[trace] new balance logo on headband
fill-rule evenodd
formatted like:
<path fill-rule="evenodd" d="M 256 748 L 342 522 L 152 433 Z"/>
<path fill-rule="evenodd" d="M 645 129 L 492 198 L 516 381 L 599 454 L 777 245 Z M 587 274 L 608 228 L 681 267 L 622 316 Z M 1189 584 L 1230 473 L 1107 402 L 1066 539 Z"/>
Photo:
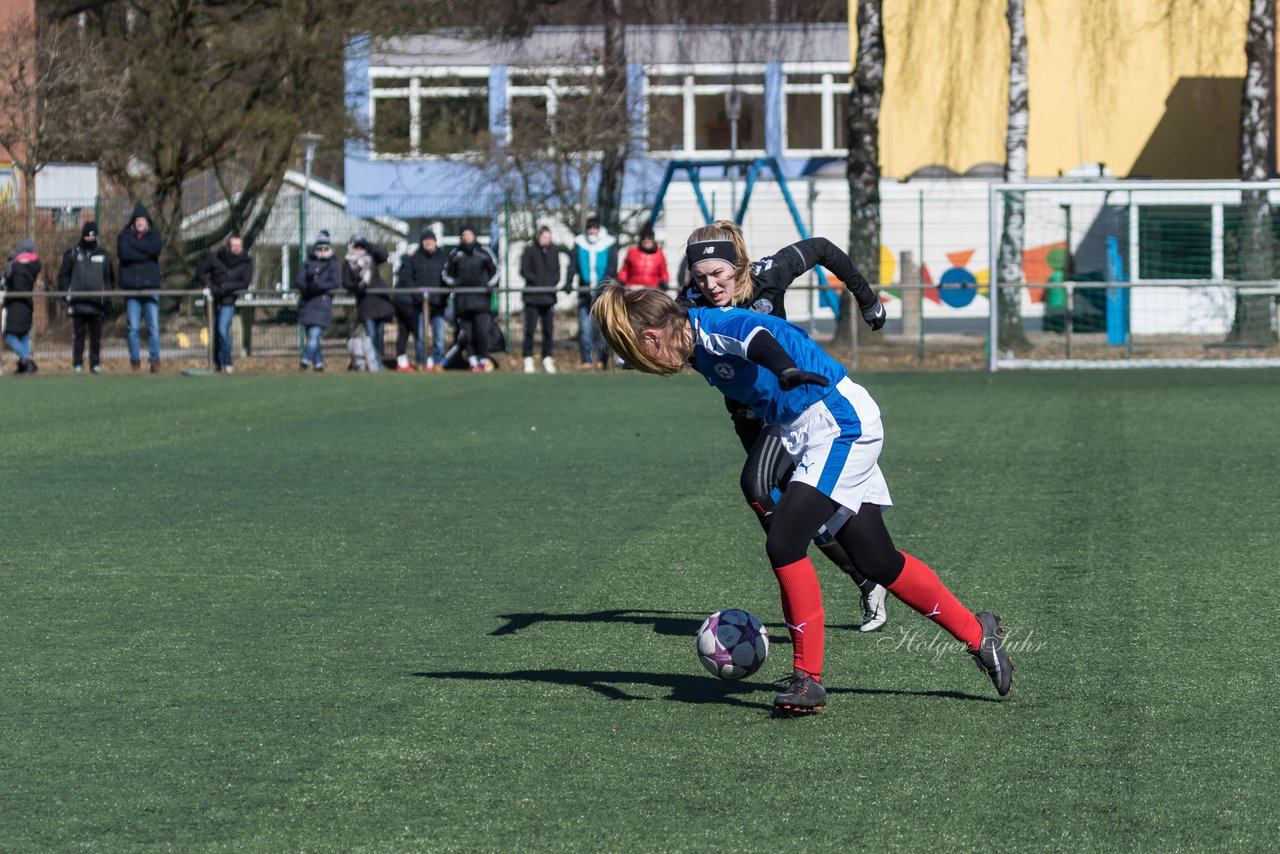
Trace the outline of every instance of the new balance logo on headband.
<path fill-rule="evenodd" d="M 737 266 L 738 258 L 732 240 L 708 240 L 690 243 L 686 247 L 686 260 L 690 268 L 703 261 L 715 259 L 723 260 L 732 265 Z"/>

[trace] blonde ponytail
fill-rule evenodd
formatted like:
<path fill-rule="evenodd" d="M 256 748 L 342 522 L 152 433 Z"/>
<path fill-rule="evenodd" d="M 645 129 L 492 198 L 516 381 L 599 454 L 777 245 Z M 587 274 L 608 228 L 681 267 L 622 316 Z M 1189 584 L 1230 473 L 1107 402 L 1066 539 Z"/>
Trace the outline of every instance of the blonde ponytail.
<path fill-rule="evenodd" d="M 679 368 L 659 362 L 643 343 L 643 332 L 647 329 L 659 329 L 669 336 L 677 335 L 687 315 L 664 291 L 648 288 L 629 291 L 618 283 L 609 281 L 602 286 L 591 309 L 591 315 L 611 348 L 634 369 L 649 374 L 671 374 L 679 372 Z"/>

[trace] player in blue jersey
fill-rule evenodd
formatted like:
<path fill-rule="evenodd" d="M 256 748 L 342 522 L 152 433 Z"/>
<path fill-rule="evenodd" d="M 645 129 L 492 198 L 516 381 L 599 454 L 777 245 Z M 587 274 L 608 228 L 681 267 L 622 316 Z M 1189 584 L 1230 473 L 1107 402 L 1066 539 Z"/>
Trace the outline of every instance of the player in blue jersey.
<path fill-rule="evenodd" d="M 765 423 L 779 425 L 781 441 L 796 468 L 776 507 L 766 537 L 766 551 L 781 588 L 782 609 L 793 644 L 794 666 L 786 688 L 774 699 L 775 710 L 786 713 L 810 713 L 825 707 L 827 693 L 821 681 L 824 640 L 824 614 L 817 576 L 806 554 L 809 541 L 824 527 L 845 550 L 858 570 L 964 643 L 1001 696 L 1011 689 L 1012 665 L 1003 647 L 1000 618 L 988 611 L 971 613 L 921 560 L 896 549 L 882 519 L 882 509 L 892 503 L 878 460 L 884 437 L 878 406 L 865 391 L 799 327 L 771 316 L 733 308 L 685 308 L 660 291 L 631 291 L 613 284 L 602 289 L 592 310 L 599 328 L 615 351 L 639 372 L 673 375 L 689 364 L 711 385 L 747 406 Z"/>
<path fill-rule="evenodd" d="M 689 280 L 676 301 L 688 307 L 717 307 L 734 306 L 785 319 L 785 291 L 794 281 L 818 265 L 830 271 L 853 295 L 866 322 L 875 331 L 885 323 L 885 311 L 876 293 L 843 250 L 823 237 L 801 240 L 751 263 L 741 231 L 733 222 L 723 220 L 696 229 L 687 240 L 685 266 Z M 739 481 L 745 498 L 767 533 L 776 506 L 795 467 L 782 446 L 779 426 L 767 426 L 742 401 L 725 397 L 737 435 L 748 455 Z M 838 543 L 824 529 L 814 541 L 822 553 L 858 584 L 863 607 L 862 633 L 882 630 L 887 622 L 886 589 L 860 574 Z"/>

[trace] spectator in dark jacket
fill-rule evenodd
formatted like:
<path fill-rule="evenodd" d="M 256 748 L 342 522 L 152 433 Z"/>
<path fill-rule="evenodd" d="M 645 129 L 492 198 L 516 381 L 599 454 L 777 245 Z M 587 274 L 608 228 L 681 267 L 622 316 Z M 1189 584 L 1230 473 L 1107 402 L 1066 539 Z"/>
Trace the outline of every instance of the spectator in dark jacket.
<path fill-rule="evenodd" d="M 37 373 L 37 366 L 31 357 L 30 333 L 33 316 L 33 300 L 29 297 L 14 296 L 14 294 L 33 293 L 41 266 L 34 241 L 25 237 L 17 241 L 14 253 L 9 256 L 4 272 L 5 310 L 4 341 L 19 358 L 17 373 Z"/>
<path fill-rule="evenodd" d="M 429 236 L 425 236 L 419 241 L 424 251 L 414 254 L 423 256 L 415 263 L 414 279 L 416 286 L 435 289 L 426 296 L 428 321 L 431 327 L 432 345 L 428 363 L 428 370 L 443 371 L 449 296 L 443 278 L 444 269 L 448 259 L 447 253 L 439 246 L 435 235 L 428 230 Z"/>
<path fill-rule="evenodd" d="M 587 220 L 584 232 L 575 238 L 565 290 L 573 293 L 576 280 L 579 303 L 579 338 L 582 370 L 603 369 L 607 366 L 607 345 L 594 323 L 590 311 L 597 286 L 606 279 L 615 277 L 617 270 L 617 243 L 614 237 L 602 228 L 598 219 L 592 218 Z"/>
<path fill-rule="evenodd" d="M 363 237 L 358 236 L 350 242 L 344 264 L 341 269 L 342 287 L 356 296 L 358 318 L 364 325 L 373 345 L 376 357 L 369 366 L 370 371 L 380 371 L 382 364 L 385 324 L 394 317 L 394 307 L 388 296 L 378 293 L 369 293 L 371 289 L 387 288 L 377 268 L 390 257 L 385 249 Z"/>
<path fill-rule="evenodd" d="M 440 250 L 433 229 L 425 228 L 421 231 L 418 247 L 404 256 L 396 275 L 395 284 L 396 289 L 405 289 L 407 293 L 394 295 L 397 321 L 397 371 L 411 371 L 406 353 L 409 334 L 415 335 L 415 366 L 420 370 L 432 371 L 440 362 L 443 351 L 444 316 L 443 307 L 447 295 L 436 292 L 424 298 L 421 288 L 441 289 L 446 255 Z M 431 360 L 426 359 L 424 303 L 433 306 L 433 347 Z M 441 306 L 439 314 L 439 331 L 436 330 L 434 305 L 438 300 Z"/>
<path fill-rule="evenodd" d="M 534 336 L 537 324 L 541 322 L 543 335 L 541 348 L 543 369 L 548 373 L 556 373 L 553 356 L 554 314 L 557 287 L 560 282 L 560 261 L 558 248 L 551 244 L 551 230 L 544 225 L 538 231 L 534 242 L 527 246 L 521 258 L 521 275 L 525 283 L 526 290 L 523 296 L 524 311 L 523 369 L 525 373 L 533 373 L 535 369 L 533 358 Z"/>
<path fill-rule="evenodd" d="M 469 363 L 471 372 L 491 372 L 495 369 L 489 357 L 489 347 L 492 319 L 491 303 L 492 291 L 497 285 L 500 276 L 496 258 L 492 251 L 477 242 L 474 227 L 465 224 L 460 231 L 460 244 L 450 252 L 443 277 L 446 285 L 461 291 L 453 294 L 454 306 L 458 318 L 460 339 L 464 339 L 470 351 Z"/>
<path fill-rule="evenodd" d="M 89 339 L 90 370 L 96 374 L 101 372 L 100 361 L 101 336 L 107 303 L 105 297 L 77 296 L 78 293 L 112 290 L 115 286 L 115 276 L 111 257 L 98 241 L 96 223 L 91 221 L 83 224 L 81 240 L 64 253 L 58 275 L 58 287 L 67 293 L 68 311 L 73 323 L 72 346 L 73 369 L 77 373 L 82 373 L 86 331 Z"/>
<path fill-rule="evenodd" d="M 432 349 L 426 364 L 426 371 L 443 371 L 446 316 L 449 295 L 444 289 L 443 275 L 448 258 L 446 253 L 440 248 L 433 230 L 426 227 L 420 234 L 419 247 L 406 257 L 401 265 L 398 286 L 419 289 L 432 289 L 424 299 L 432 331 Z"/>
<path fill-rule="evenodd" d="M 321 342 L 323 331 L 333 324 L 332 293 L 340 287 L 341 276 L 339 262 L 334 253 L 328 231 L 320 231 L 309 257 L 298 274 L 295 285 L 299 292 L 298 321 L 305 331 L 306 342 L 301 359 L 300 370 L 305 371 L 311 366 L 317 373 L 325 370 Z"/>
<path fill-rule="evenodd" d="M 154 228 L 148 211 L 141 203 L 134 208 L 130 223 L 119 233 L 117 240 L 117 253 L 119 261 L 119 287 L 125 290 L 159 290 L 161 283 L 161 270 L 159 260 L 163 245 L 160 233 Z M 131 364 L 135 372 L 141 367 L 138 329 L 144 314 L 148 335 L 148 351 L 151 373 L 159 373 L 160 364 L 159 297 L 154 295 L 127 298 L 126 302 L 128 346 Z"/>
<path fill-rule="evenodd" d="M 227 245 L 206 257 L 198 269 L 198 275 L 203 287 L 209 290 L 214 304 L 216 313 L 215 336 L 215 370 L 229 373 L 233 372 L 233 359 L 231 339 L 231 327 L 239 294 L 251 288 L 253 276 L 253 260 L 245 249 L 243 239 L 239 234 L 233 234 L 228 239 Z"/>

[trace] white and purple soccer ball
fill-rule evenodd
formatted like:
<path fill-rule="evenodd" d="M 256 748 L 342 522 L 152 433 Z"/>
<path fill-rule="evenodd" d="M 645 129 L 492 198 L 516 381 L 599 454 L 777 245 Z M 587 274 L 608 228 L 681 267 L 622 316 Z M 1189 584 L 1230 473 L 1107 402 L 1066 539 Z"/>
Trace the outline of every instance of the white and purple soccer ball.
<path fill-rule="evenodd" d="M 699 660 L 708 671 L 720 678 L 728 680 L 740 679 L 753 673 L 762 665 L 768 655 L 769 643 L 767 631 L 761 621 L 750 613 L 736 609 L 725 609 L 712 614 L 704 621 L 697 634 L 697 651 Z"/>

